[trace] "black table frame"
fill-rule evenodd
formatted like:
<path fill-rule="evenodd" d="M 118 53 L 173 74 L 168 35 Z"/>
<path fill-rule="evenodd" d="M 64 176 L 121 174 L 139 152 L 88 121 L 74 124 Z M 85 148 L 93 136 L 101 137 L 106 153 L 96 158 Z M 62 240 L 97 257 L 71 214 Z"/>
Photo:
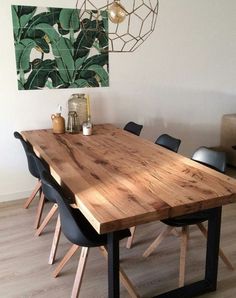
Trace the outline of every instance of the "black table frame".
<path fill-rule="evenodd" d="M 220 239 L 221 219 L 222 207 L 216 207 L 218 208 L 209 209 L 208 226 L 207 248 L 206 253 L 205 276 L 203 280 L 181 287 L 159 295 L 154 298 L 191 298 L 208 292 L 215 291 L 217 287 L 218 261 L 219 247 Z M 108 290 L 109 298 L 119 298 L 120 296 L 119 267 L 119 241 L 117 236 L 117 232 L 113 232 L 108 234 Z"/>

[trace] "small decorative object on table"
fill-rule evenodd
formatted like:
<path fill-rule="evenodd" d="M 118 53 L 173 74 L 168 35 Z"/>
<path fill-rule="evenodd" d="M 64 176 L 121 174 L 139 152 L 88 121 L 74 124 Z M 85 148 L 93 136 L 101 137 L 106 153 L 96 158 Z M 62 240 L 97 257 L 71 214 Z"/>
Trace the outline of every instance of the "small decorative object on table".
<path fill-rule="evenodd" d="M 84 122 L 83 125 L 83 135 L 87 136 L 92 135 L 92 123 L 86 122 Z"/>
<path fill-rule="evenodd" d="M 52 123 L 52 125 L 53 133 L 57 133 L 60 134 L 65 133 L 65 119 L 61 116 L 62 108 L 59 104 L 58 108 L 58 112 L 54 114 L 51 115 Z"/>

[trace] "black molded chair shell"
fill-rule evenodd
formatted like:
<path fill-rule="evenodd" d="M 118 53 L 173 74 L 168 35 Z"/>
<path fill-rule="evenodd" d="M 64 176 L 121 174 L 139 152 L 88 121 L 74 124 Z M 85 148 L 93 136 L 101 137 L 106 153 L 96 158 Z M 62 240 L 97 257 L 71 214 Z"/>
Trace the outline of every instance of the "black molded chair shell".
<path fill-rule="evenodd" d="M 192 157 L 192 160 L 196 161 L 211 168 L 220 172 L 224 173 L 226 168 L 226 156 L 225 152 L 214 151 L 214 150 L 201 146 L 203 147 L 199 147 L 194 153 Z"/>
<path fill-rule="evenodd" d="M 192 157 L 193 160 L 207 166 L 220 172 L 225 172 L 226 164 L 226 156 L 224 152 L 218 152 L 211 149 L 209 149 L 205 147 L 199 147 L 194 153 Z M 171 226 L 180 227 L 188 225 L 191 225 L 203 222 L 207 220 L 208 218 L 208 212 L 209 211 L 205 210 L 200 212 L 168 219 L 161 221 L 164 223 Z"/>
<path fill-rule="evenodd" d="M 40 177 L 40 181 L 43 173 L 44 172 L 50 173 L 50 171 L 48 166 L 44 161 L 34 154 L 33 156 L 32 154 L 32 158 L 33 158 L 38 170 Z M 43 191 L 44 195 L 47 199 L 49 201 L 54 202 L 52 203 L 57 203 L 55 198 L 47 197 L 45 192 Z M 44 186 L 44 190 L 48 187 L 47 186 L 47 185 Z"/>
<path fill-rule="evenodd" d="M 124 127 L 124 130 L 129 131 L 129 132 L 138 136 L 139 136 L 143 127 L 143 125 L 141 125 L 131 121 L 132 122 L 128 122 Z"/>
<path fill-rule="evenodd" d="M 40 177 L 37 166 L 36 165 L 33 156 L 36 156 L 33 150 L 31 145 L 26 141 L 25 141 L 20 133 L 15 131 L 14 134 L 14 136 L 15 138 L 20 140 L 24 149 L 27 159 L 28 164 L 28 168 L 31 174 L 36 178 L 40 179 Z"/>
<path fill-rule="evenodd" d="M 87 247 L 94 247 L 108 244 L 107 243 L 107 234 L 98 234 L 95 230 L 80 211 L 71 207 L 62 189 L 48 172 L 43 172 L 41 178 L 43 191 L 46 197 L 50 199 L 56 199 L 59 208 L 62 230 L 68 240 L 77 245 Z M 130 230 L 126 229 L 119 232 L 119 240 L 130 236 Z"/>
<path fill-rule="evenodd" d="M 174 152 L 178 152 L 179 147 L 181 143 L 181 140 L 173 137 L 167 134 L 163 134 L 159 136 L 155 142 L 155 144 L 157 144 L 170 150 Z"/>
<path fill-rule="evenodd" d="M 187 215 L 171 218 L 166 219 L 164 220 L 160 220 L 164 223 L 170 226 L 177 227 L 181 227 L 189 225 L 193 225 L 206 221 L 208 218 L 208 211 L 206 210 L 207 211 L 203 211 L 196 213 L 192 213 Z"/>

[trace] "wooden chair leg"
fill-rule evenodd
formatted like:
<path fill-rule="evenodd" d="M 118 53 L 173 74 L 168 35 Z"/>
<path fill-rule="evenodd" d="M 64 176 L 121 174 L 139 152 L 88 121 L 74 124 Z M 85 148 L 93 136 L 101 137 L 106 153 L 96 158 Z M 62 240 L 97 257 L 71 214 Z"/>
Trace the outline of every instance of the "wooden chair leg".
<path fill-rule="evenodd" d="M 60 237 L 61 233 L 61 226 L 60 215 L 58 214 L 57 222 L 56 224 L 53 240 L 50 253 L 49 258 L 48 264 L 53 264 L 54 262 L 57 250 Z"/>
<path fill-rule="evenodd" d="M 178 237 L 182 234 L 176 229 L 178 228 L 174 228 L 171 232 L 171 234 L 175 235 L 174 236 Z"/>
<path fill-rule="evenodd" d="M 183 226 L 185 227 L 182 227 L 181 241 L 180 250 L 180 258 L 179 275 L 179 287 L 185 286 L 184 285 L 185 277 L 186 259 L 187 249 L 188 243 L 188 239 L 189 227 L 187 226 Z"/>
<path fill-rule="evenodd" d="M 132 245 L 133 240 L 136 228 L 136 226 L 130 228 L 131 235 L 132 236 L 128 237 L 126 245 L 126 248 L 130 249 Z"/>
<path fill-rule="evenodd" d="M 149 256 L 157 247 L 163 240 L 174 228 L 175 227 L 168 226 L 167 227 L 163 229 L 159 235 L 146 250 L 143 254 L 143 258 L 144 256 L 145 258 Z"/>
<path fill-rule="evenodd" d="M 23 207 L 23 208 L 27 209 L 33 200 L 40 189 L 41 187 L 41 181 L 38 181 L 32 193 L 28 199 L 26 201 Z"/>
<path fill-rule="evenodd" d="M 120 273 L 120 278 L 121 282 L 128 292 L 131 298 L 140 298 L 140 296 L 136 291 L 136 290 L 126 274 L 121 266 L 120 267 L 119 269 Z"/>
<path fill-rule="evenodd" d="M 43 192 L 42 192 L 40 197 L 37 209 L 36 215 L 34 228 L 37 229 L 39 227 L 42 214 L 45 201 L 45 198 Z"/>
<path fill-rule="evenodd" d="M 135 298 L 139 298 L 140 296 L 136 291 L 136 290 L 126 274 L 121 266 L 120 267 L 119 269 L 120 273 L 120 279 L 123 285 L 129 293 L 130 297 Z M 101 245 L 100 250 L 102 254 L 106 259 L 106 261 L 108 257 L 107 248 Z"/>
<path fill-rule="evenodd" d="M 81 253 L 79 263 L 77 269 L 77 270 L 73 287 L 72 291 L 71 298 L 76 298 L 78 297 L 81 286 L 82 280 L 84 274 L 85 266 L 87 261 L 89 249 L 88 247 L 83 247 L 81 251 Z"/>
<path fill-rule="evenodd" d="M 56 278 L 67 263 L 79 248 L 79 246 L 75 244 L 73 244 L 61 261 L 59 264 L 53 272 L 52 276 L 55 278 Z"/>
<path fill-rule="evenodd" d="M 58 205 L 57 204 L 53 204 L 52 208 L 51 209 L 45 218 L 42 223 L 37 230 L 35 234 L 35 236 L 40 236 L 40 235 L 46 226 L 53 216 L 57 210 L 58 209 Z"/>
<path fill-rule="evenodd" d="M 219 255 L 222 260 L 225 264 L 230 270 L 234 270 L 234 267 L 230 261 L 226 256 L 221 248 L 219 248 Z M 198 227 L 202 233 L 205 237 L 206 239 L 207 237 L 207 230 L 203 224 L 204 223 L 201 223 L 197 224 Z"/>

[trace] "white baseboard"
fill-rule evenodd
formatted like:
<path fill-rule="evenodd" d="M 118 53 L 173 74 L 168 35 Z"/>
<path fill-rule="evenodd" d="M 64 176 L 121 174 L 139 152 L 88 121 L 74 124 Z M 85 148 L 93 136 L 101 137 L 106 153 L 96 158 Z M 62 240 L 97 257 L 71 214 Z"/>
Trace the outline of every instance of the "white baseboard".
<path fill-rule="evenodd" d="M 3 202 L 16 200 L 25 198 L 30 197 L 28 196 L 32 193 L 32 189 L 31 191 L 27 191 L 14 193 L 6 194 L 1 194 L 0 197 L 0 202 Z"/>

